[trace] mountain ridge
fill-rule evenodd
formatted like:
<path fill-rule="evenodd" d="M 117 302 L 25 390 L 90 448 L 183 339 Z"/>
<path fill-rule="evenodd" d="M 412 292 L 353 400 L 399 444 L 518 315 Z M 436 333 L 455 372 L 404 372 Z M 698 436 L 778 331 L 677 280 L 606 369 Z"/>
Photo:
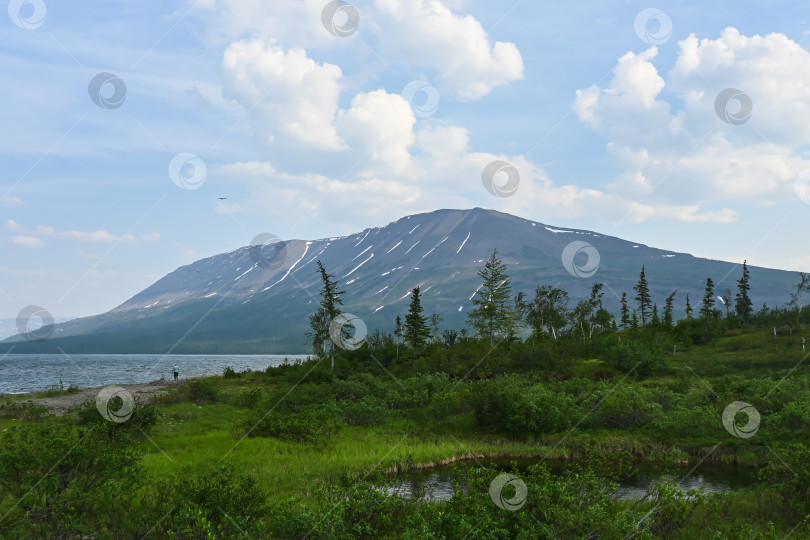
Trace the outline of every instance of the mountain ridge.
<path fill-rule="evenodd" d="M 521 291 L 531 296 L 536 285 L 549 284 L 568 290 L 572 304 L 587 295 L 594 282 L 606 283 L 605 307 L 616 311 L 622 291 L 630 293 L 643 263 L 654 299 L 663 304 L 663 298 L 677 288 L 680 312 L 687 292 L 697 306 L 707 276 L 719 281 L 718 294 L 735 287 L 739 265 L 656 248 L 591 231 L 553 226 L 489 209 L 475 208 L 467 210 L 443 209 L 402 217 L 382 227 L 370 227 L 351 235 L 310 240 L 294 239 L 273 244 L 245 246 L 179 267 L 107 313 L 59 324 L 48 341 L 27 343 L 20 335 L 0 342 L 0 352 L 14 343 L 16 352 L 42 352 L 60 349 L 69 352 L 245 352 L 288 353 L 307 352 L 306 338 L 308 317 L 317 304 L 320 285 L 315 263 L 319 258 L 346 291 L 344 310 L 362 318 L 370 330 L 391 331 L 396 315 L 405 315 L 411 288 L 421 286 L 426 313 L 440 313 L 444 327 L 461 327 L 481 279 L 476 273 L 495 248 L 509 269 L 514 293 Z M 757 307 L 764 301 L 771 305 L 786 303 L 794 273 L 751 266 L 752 296 Z"/>

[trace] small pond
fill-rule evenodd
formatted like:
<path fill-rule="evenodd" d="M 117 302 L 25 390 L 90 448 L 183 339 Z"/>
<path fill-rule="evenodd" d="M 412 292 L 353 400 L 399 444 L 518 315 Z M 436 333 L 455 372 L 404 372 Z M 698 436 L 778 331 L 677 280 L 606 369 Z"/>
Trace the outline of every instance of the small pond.
<path fill-rule="evenodd" d="M 679 467 L 672 476 L 677 479 L 679 488 L 684 492 L 703 487 L 705 493 L 724 493 L 751 486 L 756 482 L 756 469 L 717 464 L 704 463 L 695 468 L 693 464 Z M 423 500 L 432 501 L 448 501 L 454 494 L 449 467 L 406 473 L 398 477 L 399 482 L 382 488 L 386 493 L 411 498 L 416 494 Z M 620 499 L 630 500 L 642 497 L 652 481 L 659 477 L 654 465 L 646 462 L 636 462 L 633 467 L 639 472 L 635 476 L 622 479 L 616 494 Z M 542 460 L 523 459 L 515 460 L 501 459 L 482 460 L 483 465 L 492 466 L 501 471 L 512 472 L 512 462 L 516 460 L 518 470 L 522 471 Z M 545 463 L 553 474 L 562 474 L 573 462 L 547 460 Z"/>

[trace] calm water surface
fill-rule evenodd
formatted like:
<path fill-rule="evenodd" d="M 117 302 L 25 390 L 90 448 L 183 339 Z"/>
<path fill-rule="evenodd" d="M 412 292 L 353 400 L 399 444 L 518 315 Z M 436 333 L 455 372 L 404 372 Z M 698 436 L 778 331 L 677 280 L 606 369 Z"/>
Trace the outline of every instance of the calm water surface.
<path fill-rule="evenodd" d="M 755 483 L 757 472 L 753 469 L 705 463 L 693 470 L 690 466 L 680 467 L 674 476 L 681 491 L 685 492 L 703 487 L 705 493 L 723 493 L 751 486 Z M 451 481 L 449 469 L 441 468 L 430 471 L 420 471 L 401 475 L 395 484 L 381 488 L 385 493 L 411 498 L 417 496 L 423 500 L 432 501 L 445 501 L 451 499 L 455 491 Z M 638 499 L 644 496 L 651 482 L 658 478 L 651 465 L 644 463 L 637 463 L 638 475 L 621 480 L 616 496 L 621 499 Z M 545 461 L 552 474 L 562 474 L 566 468 L 576 463 L 556 461 Z M 509 460 L 485 460 L 485 465 L 493 465 L 502 471 L 513 472 Z M 518 470 L 524 470 L 537 461 L 517 459 Z"/>
<path fill-rule="evenodd" d="M 286 359 L 291 363 L 306 359 L 307 355 L 187 355 L 96 354 L 90 355 L 44 354 L 10 354 L 0 358 L 0 394 L 32 392 L 44 390 L 62 384 L 65 388 L 72 384 L 84 388 L 89 388 L 114 385 L 146 383 L 162 378 L 171 379 L 173 366 L 179 365 L 181 378 L 196 377 L 210 375 L 221 375 L 225 367 L 229 366 L 238 371 L 252 370 L 256 371 L 283 364 Z"/>

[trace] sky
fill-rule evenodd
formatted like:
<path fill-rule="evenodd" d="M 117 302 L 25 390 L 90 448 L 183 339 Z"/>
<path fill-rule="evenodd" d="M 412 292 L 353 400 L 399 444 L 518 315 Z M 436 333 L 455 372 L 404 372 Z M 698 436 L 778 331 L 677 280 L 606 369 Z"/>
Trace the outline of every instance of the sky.
<path fill-rule="evenodd" d="M 0 250 L 0 318 L 14 318 L 29 305 L 40 306 L 57 318 L 93 315 L 111 309 L 181 265 L 250 244 L 260 233 L 303 240 L 344 235 L 432 209 L 486 207 L 556 226 L 594 230 L 658 248 L 766 267 L 810 271 L 810 72 L 809 5 L 793 1 L 608 1 L 358 0 L 354 3 L 318 0 L 82 1 L 10 0 L 6 17 L 0 9 Z"/>

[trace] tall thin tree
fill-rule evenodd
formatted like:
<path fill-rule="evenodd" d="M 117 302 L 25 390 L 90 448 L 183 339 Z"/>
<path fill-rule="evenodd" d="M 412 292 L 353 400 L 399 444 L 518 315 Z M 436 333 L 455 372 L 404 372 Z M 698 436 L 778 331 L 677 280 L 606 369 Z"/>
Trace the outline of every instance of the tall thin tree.
<path fill-rule="evenodd" d="M 735 308 L 736 313 L 742 318 L 742 324 L 746 326 L 753 313 L 753 304 L 749 296 L 750 284 L 750 273 L 747 266 L 747 260 L 745 260 L 743 264 L 741 278 L 737 281 L 738 291 L 736 295 Z"/>
<path fill-rule="evenodd" d="M 318 309 L 309 318 L 310 326 L 312 331 L 307 334 L 312 339 L 313 351 L 320 359 L 325 356 L 327 342 L 329 345 L 329 354 L 331 358 L 331 368 L 334 369 L 334 344 L 330 335 L 330 326 L 332 322 L 340 313 L 339 307 L 343 303 L 341 298 L 345 291 L 339 289 L 337 280 L 333 279 L 334 275 L 328 273 L 319 259 L 317 260 L 317 268 L 321 278 L 322 287 L 320 292 L 321 298 Z"/>
<path fill-rule="evenodd" d="M 621 299 L 621 323 L 622 329 L 628 328 L 630 324 L 630 313 L 628 304 L 627 299 L 627 293 L 623 292 Z"/>
<path fill-rule="evenodd" d="M 634 299 L 638 302 L 641 319 L 641 326 L 647 325 L 648 315 L 650 313 L 652 301 L 648 284 L 646 278 L 644 265 L 642 267 L 638 283 L 633 287 L 637 294 Z"/>
<path fill-rule="evenodd" d="M 674 299 L 676 295 L 677 291 L 673 291 L 665 300 L 665 305 L 663 319 L 663 323 L 666 329 L 671 329 L 673 325 L 674 320 L 673 319 Z"/>
<path fill-rule="evenodd" d="M 404 332 L 405 338 L 414 350 L 418 350 L 427 342 L 430 337 L 430 329 L 428 325 L 427 318 L 423 315 L 424 310 L 421 304 L 421 298 L 420 287 L 415 287 L 412 291 L 409 311 L 405 318 L 404 325 Z"/>
<path fill-rule="evenodd" d="M 497 250 L 494 250 L 482 269 L 477 272 L 483 281 L 481 286 L 472 301 L 474 307 L 467 317 L 468 324 L 474 328 L 480 336 L 485 336 L 489 338 L 490 347 L 494 347 L 494 337 L 505 337 L 514 335 L 518 319 L 518 315 L 515 310 L 512 302 L 510 278 L 507 273 L 507 267 L 497 255 Z"/>
<path fill-rule="evenodd" d="M 704 342 L 708 342 L 709 336 L 709 319 L 714 314 L 715 298 L 714 284 L 711 278 L 707 278 L 704 294 L 701 305 L 700 312 L 704 319 Z"/>

